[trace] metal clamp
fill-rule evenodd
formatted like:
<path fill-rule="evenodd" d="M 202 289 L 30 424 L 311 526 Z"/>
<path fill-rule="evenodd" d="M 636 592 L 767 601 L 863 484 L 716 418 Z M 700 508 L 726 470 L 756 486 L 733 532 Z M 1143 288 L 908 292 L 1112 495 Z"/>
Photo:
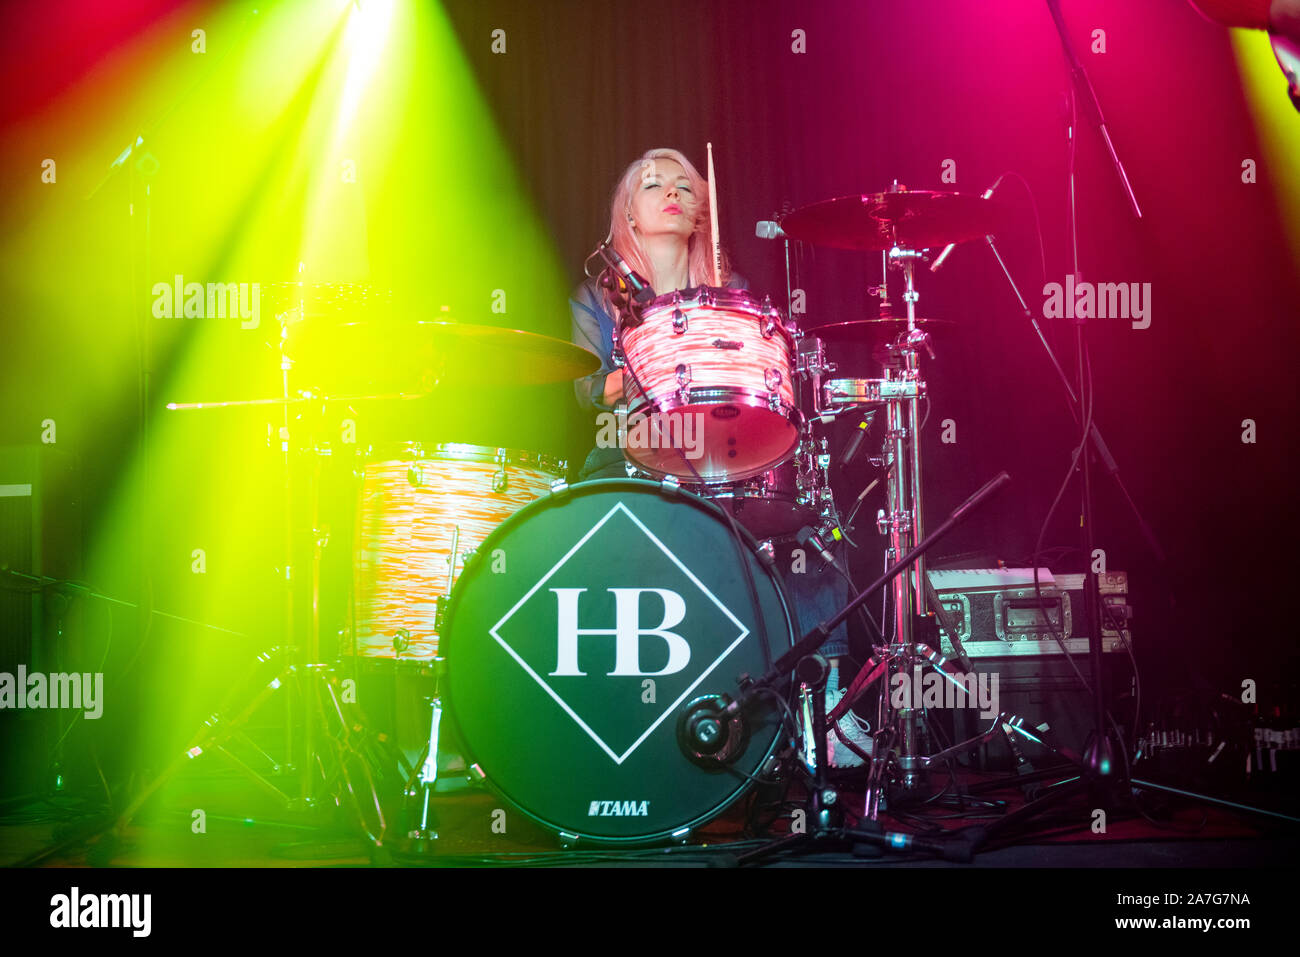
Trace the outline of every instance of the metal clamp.
<path fill-rule="evenodd" d="M 674 334 L 680 335 L 685 333 L 688 328 L 688 316 L 679 308 L 674 308 L 672 315 L 672 327 Z"/>
<path fill-rule="evenodd" d="M 910 512 L 904 511 L 888 513 L 883 509 L 879 509 L 877 513 L 877 519 L 876 523 L 878 532 L 883 535 L 887 534 L 892 530 L 905 532 L 911 530 L 912 525 Z"/>

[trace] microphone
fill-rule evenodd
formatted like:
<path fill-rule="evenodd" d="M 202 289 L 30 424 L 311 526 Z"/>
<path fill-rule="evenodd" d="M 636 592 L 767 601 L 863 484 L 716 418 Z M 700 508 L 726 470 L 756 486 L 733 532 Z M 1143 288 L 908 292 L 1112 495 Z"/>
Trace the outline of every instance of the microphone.
<path fill-rule="evenodd" d="M 957 243 L 950 243 L 943 250 L 939 256 L 929 268 L 932 273 L 937 272 L 954 249 Z M 1005 175 L 998 177 L 992 185 L 982 194 L 981 198 L 985 200 L 990 199 L 1001 182 Z"/>
<path fill-rule="evenodd" d="M 859 423 L 846 444 L 841 457 L 841 467 L 849 465 L 855 456 L 865 437 L 870 426 L 871 417 L 864 417 Z"/>
<path fill-rule="evenodd" d="M 835 559 L 818 534 L 809 526 L 803 526 L 796 536 L 799 544 L 816 551 L 821 557 L 825 563 L 835 565 Z"/>
<path fill-rule="evenodd" d="M 758 238 L 765 239 L 782 239 L 787 238 L 787 235 L 782 229 L 776 221 L 760 221 L 756 223 L 755 233 Z"/>
<path fill-rule="evenodd" d="M 607 239 L 600 243 L 596 251 L 605 261 L 623 280 L 632 291 L 632 299 L 638 305 L 645 305 L 655 298 L 655 292 L 643 278 L 633 271 L 624 259 L 613 248 Z"/>

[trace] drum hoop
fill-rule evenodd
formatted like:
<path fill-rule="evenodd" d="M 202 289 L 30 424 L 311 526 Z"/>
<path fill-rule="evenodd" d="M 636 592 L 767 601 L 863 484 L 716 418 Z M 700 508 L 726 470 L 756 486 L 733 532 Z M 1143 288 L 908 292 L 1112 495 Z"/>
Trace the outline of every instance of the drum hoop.
<path fill-rule="evenodd" d="M 771 410 L 771 392 L 730 387 L 700 387 L 674 390 L 667 393 L 656 403 L 646 399 L 638 399 L 637 404 L 629 408 L 629 414 L 647 414 L 651 411 L 667 412 L 707 403 L 714 400 L 756 408 L 765 408 Z M 783 418 L 802 426 L 802 413 L 797 407 L 782 400 L 778 405 Z M 681 399 L 683 390 L 686 394 L 686 400 Z"/>
<path fill-rule="evenodd" d="M 440 636 L 439 657 L 445 658 L 448 670 L 454 669 L 455 620 L 464 595 L 463 583 L 485 562 L 490 562 L 491 546 L 536 510 L 551 507 L 561 507 L 576 496 L 617 489 L 642 489 L 698 507 L 732 530 L 730 517 L 718 505 L 683 489 L 644 479 L 615 478 L 593 480 L 573 485 L 535 500 L 515 512 L 492 532 L 465 566 L 453 589 L 446 617 L 445 633 Z M 740 778 L 734 791 L 719 803 L 687 822 L 675 825 L 672 830 L 620 838 L 578 834 L 579 839 L 606 846 L 634 846 L 659 844 L 684 830 L 692 830 L 718 817 L 752 788 L 753 783 Z M 522 802 L 497 785 L 489 768 L 481 768 L 461 729 L 450 680 L 441 688 L 444 713 L 471 766 L 480 770 L 488 787 L 520 812 L 549 831 L 557 831 L 557 825 L 537 815 Z M 780 575 L 760 559 L 757 566 L 774 587 L 786 622 L 786 631 L 792 646 L 802 637 L 796 634 L 792 603 Z M 734 527 L 746 548 L 757 557 L 759 552 L 757 539 L 737 522 Z M 782 740 L 781 724 L 757 765 L 761 768 L 776 751 Z"/>
<path fill-rule="evenodd" d="M 366 458 L 367 463 L 390 461 L 430 461 L 471 462 L 523 467 L 562 476 L 567 472 L 567 461 L 554 456 L 528 450 L 480 446 L 460 443 L 442 443 L 432 444 L 415 441 L 386 443 L 372 448 Z"/>
<path fill-rule="evenodd" d="M 635 325 L 620 330 L 620 336 L 631 335 L 652 321 L 657 324 L 662 318 L 670 321 L 674 308 L 714 310 L 743 314 L 748 318 L 760 323 L 770 317 L 761 309 L 761 301 L 748 291 L 738 289 L 700 286 L 658 296 L 641 309 L 641 321 Z M 775 319 L 775 327 L 786 341 L 792 352 L 795 344 L 794 336 L 784 315 L 777 309 L 770 316 Z M 701 290 L 710 289 L 714 302 L 707 304 L 700 301 Z"/>

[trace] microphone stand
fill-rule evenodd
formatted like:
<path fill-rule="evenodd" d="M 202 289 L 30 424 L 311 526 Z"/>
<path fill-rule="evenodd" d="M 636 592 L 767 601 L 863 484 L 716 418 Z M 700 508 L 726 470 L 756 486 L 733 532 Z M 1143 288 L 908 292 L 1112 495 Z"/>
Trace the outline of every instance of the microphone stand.
<path fill-rule="evenodd" d="M 1076 424 L 1082 426 L 1080 403 L 1068 376 L 1044 334 L 1039 322 L 1030 309 L 995 244 L 993 236 L 989 235 L 985 239 L 1019 303 L 1023 314 L 1033 328 L 1056 373 L 1068 399 L 1068 406 Z M 1123 496 L 1148 546 L 1161 564 L 1165 565 L 1167 561 L 1164 550 L 1130 494 L 1119 472 L 1119 467 L 1094 420 L 1090 425 L 1089 434 L 1095 453 Z"/>
<path fill-rule="evenodd" d="M 1048 790 L 1046 794 L 994 823 L 976 841 L 977 849 L 993 837 L 1078 794 L 1087 793 L 1095 805 L 1109 810 L 1116 808 L 1118 794 L 1143 790 L 1163 792 L 1261 814 L 1269 812 L 1133 778 L 1122 741 L 1112 739 L 1107 726 L 1102 669 L 1102 611 L 1099 586 L 1091 561 L 1094 546 L 1091 462 L 1093 449 L 1115 479 L 1138 520 L 1138 524 L 1156 556 L 1164 563 L 1164 554 L 1119 478 L 1117 466 L 1084 405 L 1090 374 L 1083 320 L 1075 318 L 1078 388 L 1077 396 L 989 236 L 987 241 L 1066 388 L 1075 422 L 1088 428 L 1082 437 L 1078 465 L 1082 478 L 1082 511 L 1084 546 L 1088 560 L 1084 596 L 1085 621 L 1087 625 L 1093 687 L 1094 729 L 1081 757 L 1063 749 L 1049 749 L 1075 766 L 1079 775 Z M 1142 215 L 1128 178 L 1112 143 L 1094 90 L 1068 36 L 1058 0 L 1046 0 L 1072 77 L 1072 108 L 1080 92 L 1084 94 L 1085 107 L 1104 142 L 1132 212 L 1139 219 Z M 1068 174 L 1070 228 L 1074 275 L 1078 276 L 1077 219 L 1075 213 L 1075 159 L 1077 144 L 1074 116 L 1078 113 L 1073 109 L 1068 135 L 1070 148 Z M 1122 767 L 1115 766 L 1115 743 L 1120 747 Z"/>

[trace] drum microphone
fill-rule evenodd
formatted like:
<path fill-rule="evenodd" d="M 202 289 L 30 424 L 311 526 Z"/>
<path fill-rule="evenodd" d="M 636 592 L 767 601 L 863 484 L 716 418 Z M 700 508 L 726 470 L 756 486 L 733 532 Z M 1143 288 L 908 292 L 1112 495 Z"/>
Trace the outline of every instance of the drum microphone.
<path fill-rule="evenodd" d="M 765 239 L 782 239 L 787 238 L 787 235 L 776 221 L 760 221 L 756 223 L 755 233 L 758 238 Z"/>
<path fill-rule="evenodd" d="M 871 419 L 868 415 L 861 420 L 846 444 L 840 462 L 842 467 L 850 464 L 862 443 L 870 427 Z"/>
<path fill-rule="evenodd" d="M 805 547 L 815 550 L 827 564 L 835 565 L 835 559 L 818 534 L 809 526 L 803 526 L 799 531 L 796 537 L 799 544 Z"/>
<path fill-rule="evenodd" d="M 929 268 L 932 273 L 936 272 L 943 264 L 951 253 L 956 248 L 957 243 L 949 243 L 942 251 Z M 990 199 L 1006 174 L 1003 174 L 997 178 L 993 184 L 982 194 L 981 198 L 985 200 Z"/>
<path fill-rule="evenodd" d="M 644 306 L 655 298 L 655 292 L 646 281 L 635 272 L 610 244 L 608 239 L 600 243 L 596 251 L 605 261 L 623 280 L 632 291 L 632 300 L 638 305 Z"/>

